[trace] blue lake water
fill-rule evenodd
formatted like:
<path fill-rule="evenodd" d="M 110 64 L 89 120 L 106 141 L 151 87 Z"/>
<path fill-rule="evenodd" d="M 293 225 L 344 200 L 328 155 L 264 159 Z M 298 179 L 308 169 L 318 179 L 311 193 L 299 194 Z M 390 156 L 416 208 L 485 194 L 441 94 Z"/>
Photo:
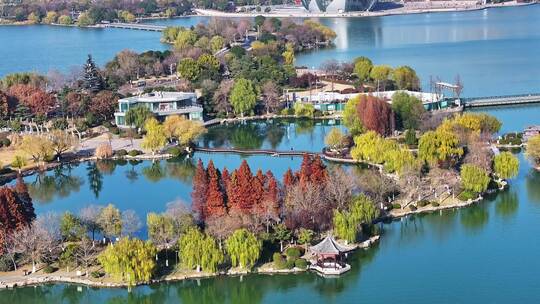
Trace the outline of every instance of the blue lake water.
<path fill-rule="evenodd" d="M 534 240 L 540 233 L 540 176 L 520 153 L 521 166 L 518 177 L 512 181 L 509 190 L 470 208 L 407 218 L 383 226 L 383 235 L 379 246 L 351 255 L 352 270 L 339 278 L 325 279 L 313 274 L 264 276 L 224 277 L 138 287 L 129 292 L 124 289 L 97 289 L 61 284 L 0 291 L 0 303 L 306 303 L 389 303 L 537 303 L 540 299 L 540 283 L 538 279 L 540 243 Z M 463 77 L 467 96 L 527 93 L 540 91 L 539 28 L 540 5 L 524 8 L 510 8 L 462 13 L 448 13 L 357 19 L 320 19 L 335 29 L 339 36 L 335 49 L 317 51 L 298 57 L 298 63 L 310 66 L 328 58 L 347 60 L 360 55 L 370 56 L 378 63 L 409 64 L 418 70 L 424 82 L 433 74 L 450 81 L 457 72 Z M 196 153 L 193 159 L 132 164 L 88 163 L 45 173 L 51 177 L 27 176 L 38 213 L 69 210 L 76 212 L 89 203 L 115 203 L 121 210 L 134 209 L 144 221 L 147 211 L 164 211 L 168 201 L 182 200 L 189 204 L 194 161 L 200 157 L 206 164 L 211 157 L 218 168 L 236 168 L 245 158 L 253 169 L 272 170 L 280 179 L 286 168 L 298 169 L 301 158 L 285 158 Z M 126 48 L 138 50 L 167 48 L 159 42 L 159 33 L 118 30 L 91 30 L 37 26 L 33 27 L 0 27 L 0 38 L 11 45 L 0 44 L 0 75 L 15 71 L 32 70 L 45 71 L 53 67 L 62 69 L 83 62 L 88 51 L 102 64 L 120 50 Z M 270 123 L 260 122 L 239 126 L 221 126 L 211 130 L 202 143 L 206 146 L 308 150 L 319 151 L 323 146 L 324 135 L 331 128 L 326 124 L 306 125 L 295 121 L 290 123 Z M 486 108 L 481 110 L 497 116 L 503 123 L 503 132 L 520 130 L 527 125 L 540 124 L 540 106 Z M 101 178 L 101 189 L 90 188 L 90 171 L 93 179 Z M 191 19 L 176 19 L 167 22 L 188 25 Z"/>
<path fill-rule="evenodd" d="M 502 8 L 468 12 L 420 14 L 371 18 L 322 18 L 318 20 L 332 28 L 338 33 L 334 48 L 311 52 L 297 56 L 297 66 L 318 67 L 324 60 L 331 59 L 347 61 L 359 56 L 369 56 L 376 64 L 409 65 L 417 70 L 425 90 L 429 90 L 430 75 L 451 82 L 459 73 L 465 86 L 464 97 L 540 92 L 540 57 L 536 54 L 540 48 L 540 4 L 526 7 Z M 139 52 L 147 50 L 162 50 L 168 47 L 159 41 L 160 33 L 117 29 L 81 29 L 41 25 L 37 26 L 0 26 L 0 76 L 17 71 L 35 71 L 46 72 L 52 68 L 68 72 L 71 66 L 83 64 L 87 53 L 93 54 L 100 65 L 112 59 L 118 51 L 128 48 Z M 206 17 L 188 17 L 168 20 L 156 20 L 148 21 L 155 24 L 189 26 L 208 21 Z"/>

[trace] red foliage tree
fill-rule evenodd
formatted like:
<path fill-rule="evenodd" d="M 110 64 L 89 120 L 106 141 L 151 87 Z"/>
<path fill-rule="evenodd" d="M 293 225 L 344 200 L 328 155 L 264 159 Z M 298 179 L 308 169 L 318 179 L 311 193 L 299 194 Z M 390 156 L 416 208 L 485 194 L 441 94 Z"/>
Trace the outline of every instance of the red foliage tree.
<path fill-rule="evenodd" d="M 30 109 L 33 114 L 45 115 L 52 109 L 55 104 L 55 97 L 51 94 L 44 91 L 39 88 L 29 85 L 21 84 L 17 84 L 10 87 L 9 91 L 9 95 L 16 99 L 20 103 L 26 105 Z"/>
<path fill-rule="evenodd" d="M 31 219 L 31 220 L 35 219 L 35 211 L 33 205 L 32 200 L 29 194 L 27 186 L 20 175 L 18 175 L 16 184 L 14 188 L 14 190 L 17 194 L 20 200 L 24 210 L 25 214 L 27 214 Z"/>
<path fill-rule="evenodd" d="M 6 118 L 10 113 L 12 109 L 11 109 L 9 101 L 9 96 L 4 92 L 0 90 L 0 118 Z"/>
<path fill-rule="evenodd" d="M 264 194 L 265 189 L 266 177 L 262 172 L 262 170 L 258 169 L 257 174 L 253 177 L 252 182 L 252 190 L 251 188 L 252 194 L 252 201 L 254 205 L 255 209 L 255 212 L 260 215 L 262 210 L 265 208 L 262 206 L 262 202 Z"/>
<path fill-rule="evenodd" d="M 395 130 L 395 123 L 394 114 L 389 104 L 382 100 L 373 96 L 360 96 L 361 99 L 357 106 L 357 113 L 364 127 L 370 130 L 372 130 L 384 136 L 390 135 Z"/>
<path fill-rule="evenodd" d="M 322 161 L 319 155 L 318 156 L 317 154 L 311 163 L 311 167 L 310 182 L 321 185 L 325 183 L 328 179 L 328 173 L 326 169 L 326 167 Z"/>
<path fill-rule="evenodd" d="M 297 178 L 301 185 L 305 186 L 308 182 L 310 182 L 312 166 L 312 159 L 308 154 L 304 154 L 300 169 L 296 174 Z"/>
<path fill-rule="evenodd" d="M 225 195 L 226 208 L 227 206 L 227 208 L 231 207 L 228 205 L 228 198 L 230 197 L 231 193 L 231 176 L 227 168 L 225 167 L 223 170 L 221 178 L 221 186 L 224 191 Z"/>
<path fill-rule="evenodd" d="M 66 108 L 68 113 L 73 116 L 79 116 L 83 114 L 87 109 L 87 107 L 89 103 L 89 96 L 85 95 L 78 92 L 72 91 L 65 96 Z"/>
<path fill-rule="evenodd" d="M 267 171 L 266 176 L 266 181 L 262 203 L 264 207 L 265 212 L 275 218 L 279 218 L 279 212 L 281 205 L 281 199 L 280 190 L 278 182 L 273 175 L 271 171 Z"/>
<path fill-rule="evenodd" d="M 206 217 L 206 207 L 208 187 L 208 179 L 207 172 L 204 168 L 202 161 L 199 158 L 196 171 L 193 180 L 193 190 L 191 194 L 192 200 L 192 208 L 197 215 L 200 221 L 204 221 Z"/>
<path fill-rule="evenodd" d="M 89 109 L 92 113 L 101 117 L 106 120 L 112 117 L 117 107 L 117 103 L 118 99 L 114 93 L 110 91 L 101 91 L 94 96 L 91 100 L 91 105 Z"/>
<path fill-rule="evenodd" d="M 285 173 L 283 178 L 283 182 L 284 186 L 286 189 L 295 184 L 296 183 L 296 179 L 291 169 L 289 168 Z"/>
<path fill-rule="evenodd" d="M 226 212 L 224 197 L 221 185 L 220 176 L 219 171 L 215 167 L 212 160 L 210 160 L 207 170 L 208 174 L 208 186 L 207 193 L 206 210 L 207 210 L 206 217 L 218 216 L 223 216 Z"/>
<path fill-rule="evenodd" d="M 31 200 L 23 201 L 23 197 L 29 197 L 27 193 L 18 193 L 16 189 L 5 186 L 5 187 L 0 188 L 0 255 L 3 250 L 3 245 L 7 236 L 14 231 L 30 224 L 35 217 L 35 215 Z M 20 191 L 25 188 L 19 187 Z"/>
<path fill-rule="evenodd" d="M 238 169 L 234 171 L 233 176 L 231 182 L 231 191 L 228 202 L 231 210 L 235 211 L 239 211 L 245 213 L 249 212 L 253 206 L 253 200 L 254 196 L 252 187 L 253 177 L 252 173 L 249 166 L 244 159 L 242 163 Z"/>

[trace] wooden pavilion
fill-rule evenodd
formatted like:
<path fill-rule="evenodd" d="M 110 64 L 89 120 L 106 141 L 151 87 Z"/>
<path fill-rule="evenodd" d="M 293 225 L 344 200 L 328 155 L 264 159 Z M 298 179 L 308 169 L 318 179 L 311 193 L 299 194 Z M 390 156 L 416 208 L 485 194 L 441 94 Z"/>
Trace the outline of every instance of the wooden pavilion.
<path fill-rule="evenodd" d="M 318 244 L 310 247 L 310 252 L 314 255 L 315 259 L 311 261 L 312 265 L 309 268 L 326 275 L 338 275 L 350 270 L 350 265 L 345 264 L 346 254 L 356 248 L 339 244 L 330 234 Z"/>

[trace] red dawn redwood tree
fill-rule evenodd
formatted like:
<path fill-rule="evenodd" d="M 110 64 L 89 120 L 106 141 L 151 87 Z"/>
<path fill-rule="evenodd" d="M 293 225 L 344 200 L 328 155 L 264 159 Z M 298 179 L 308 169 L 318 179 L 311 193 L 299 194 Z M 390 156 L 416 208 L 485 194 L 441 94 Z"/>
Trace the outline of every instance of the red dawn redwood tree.
<path fill-rule="evenodd" d="M 326 183 L 328 179 L 328 173 L 326 169 L 326 167 L 322 161 L 319 155 L 316 155 L 312 162 L 311 163 L 311 168 L 310 181 L 315 184 L 322 185 Z"/>
<path fill-rule="evenodd" d="M 395 117 L 390 105 L 385 101 L 373 96 L 360 96 L 361 100 L 357 105 L 357 112 L 361 121 L 363 126 L 369 130 L 373 130 L 383 136 L 391 135 L 395 128 Z"/>
<path fill-rule="evenodd" d="M 199 159 L 196 170 L 193 180 L 193 190 L 191 194 L 192 200 L 192 207 L 194 211 L 197 215 L 199 220 L 204 221 L 206 217 L 206 207 L 208 187 L 208 179 L 207 172 L 204 167 L 202 161 Z"/>
<path fill-rule="evenodd" d="M 2 253 L 7 236 L 17 230 L 29 225 L 35 217 L 34 209 L 31 206 L 31 200 L 23 201 L 23 197 L 29 197 L 28 194 L 19 194 L 16 189 L 6 186 L 1 188 L 0 189 L 0 255 Z"/>
<path fill-rule="evenodd" d="M 285 173 L 283 178 L 283 182 L 285 189 L 289 189 L 288 188 L 296 183 L 296 178 L 293 173 L 291 169 L 289 168 Z"/>
<path fill-rule="evenodd" d="M 234 171 L 232 180 L 231 181 L 231 191 L 230 195 L 228 199 L 231 210 L 238 211 L 245 213 L 249 212 L 253 206 L 253 200 L 254 196 L 252 188 L 253 176 L 248 164 L 244 159 L 242 163 L 238 169 Z"/>
<path fill-rule="evenodd" d="M 206 203 L 207 217 L 220 216 L 224 215 L 226 212 L 224 197 L 221 185 L 220 174 L 218 170 L 216 169 L 212 160 L 210 160 L 208 165 L 207 172 L 208 180 L 207 199 Z"/>
<path fill-rule="evenodd" d="M 30 197 L 27 186 L 20 175 L 18 175 L 16 184 L 14 188 L 14 190 L 19 198 L 24 210 L 24 213 L 32 220 L 34 220 L 36 216 L 31 197 Z"/>

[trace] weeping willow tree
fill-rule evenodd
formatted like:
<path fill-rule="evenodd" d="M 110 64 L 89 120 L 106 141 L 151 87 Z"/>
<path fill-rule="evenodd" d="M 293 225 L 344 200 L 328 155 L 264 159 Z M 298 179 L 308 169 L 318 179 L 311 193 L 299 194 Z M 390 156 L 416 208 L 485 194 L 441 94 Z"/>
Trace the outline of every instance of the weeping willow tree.
<path fill-rule="evenodd" d="M 149 241 L 145 242 L 138 239 L 123 238 L 113 246 L 111 245 L 99 255 L 98 260 L 107 274 L 111 275 L 114 279 L 127 282 L 131 286 L 141 282 L 148 282 L 153 276 L 156 269 L 156 264 L 154 257 L 157 251 L 156 247 Z"/>
<path fill-rule="evenodd" d="M 198 228 L 190 228 L 180 237 L 179 244 L 180 249 L 179 254 L 179 258 L 184 266 L 191 269 L 196 268 L 211 272 L 216 272 L 219 264 L 224 261 L 224 257 L 223 253 L 219 248 L 214 238 L 201 232 Z"/>
<path fill-rule="evenodd" d="M 255 264 L 259 257 L 261 252 L 262 244 L 256 237 L 254 234 L 245 229 L 237 229 L 226 241 L 226 249 L 231 261 L 233 268 L 238 266 L 242 268 L 251 269 Z"/>
<path fill-rule="evenodd" d="M 362 224 L 370 224 L 379 215 L 379 211 L 368 197 L 364 195 L 358 195 L 352 202 L 347 210 L 335 210 L 333 219 L 334 231 L 337 236 L 350 242 L 356 241 L 358 232 Z"/>

